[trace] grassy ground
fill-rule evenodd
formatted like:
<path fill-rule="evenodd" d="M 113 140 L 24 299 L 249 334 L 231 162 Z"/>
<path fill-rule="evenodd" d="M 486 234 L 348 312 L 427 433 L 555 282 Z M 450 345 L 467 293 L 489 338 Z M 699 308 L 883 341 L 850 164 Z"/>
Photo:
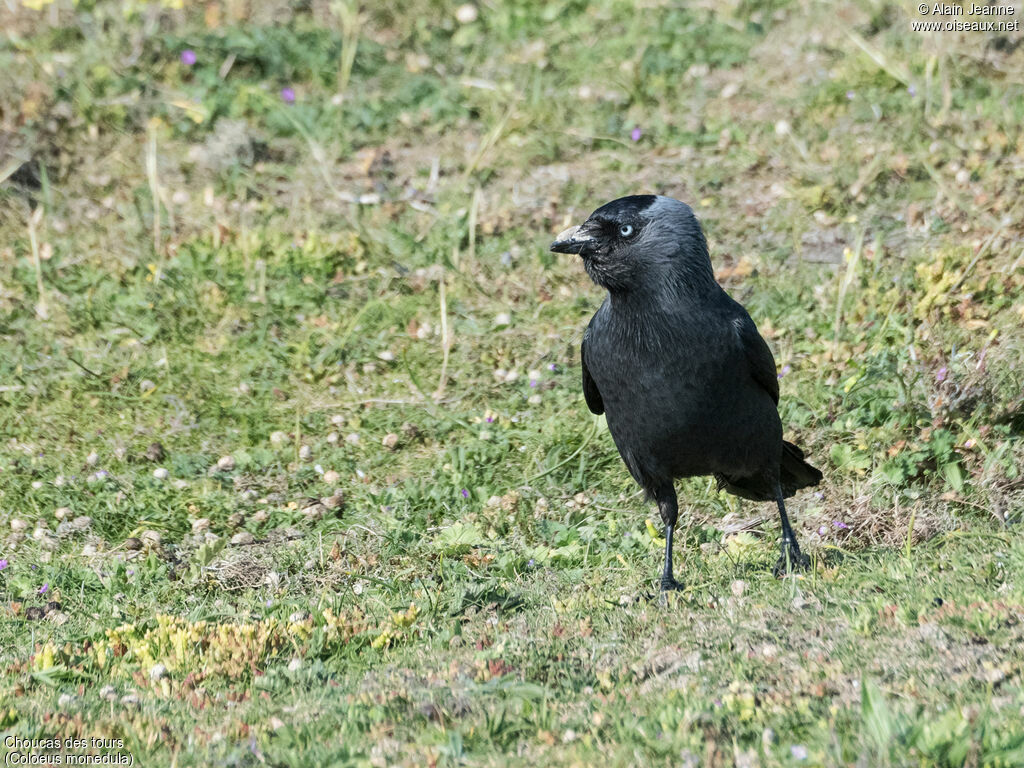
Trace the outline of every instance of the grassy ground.
<path fill-rule="evenodd" d="M 1024 766 L 1024 480 L 1022 185 L 1024 181 L 1024 51 L 1019 33 L 911 33 L 912 6 L 745 0 L 731 3 L 491 2 L 462 7 L 424 0 L 380 4 L 213 2 L 180 10 L 138 0 L 44 4 L 7 0 L 0 51 L 0 370 L 0 737 L 118 739 L 139 765 L 821 765 Z M 603 425 L 587 413 L 578 384 L 578 340 L 601 296 L 574 259 L 547 253 L 552 235 L 609 198 L 652 190 L 690 200 L 705 223 L 719 280 L 746 305 L 777 353 L 784 424 L 827 476 L 819 491 L 793 500 L 798 530 L 817 567 L 803 578 L 772 579 L 779 528 L 772 509 L 719 495 L 706 480 L 686 482 L 677 562 L 689 588 L 663 609 L 652 599 L 662 545 Z"/>

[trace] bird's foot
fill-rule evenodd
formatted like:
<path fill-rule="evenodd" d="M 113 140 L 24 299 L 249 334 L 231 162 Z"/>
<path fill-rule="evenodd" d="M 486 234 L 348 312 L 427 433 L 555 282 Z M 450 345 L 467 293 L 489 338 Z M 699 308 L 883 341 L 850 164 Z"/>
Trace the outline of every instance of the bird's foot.
<path fill-rule="evenodd" d="M 667 604 L 667 593 L 674 591 L 681 591 L 684 589 L 684 585 L 677 581 L 671 576 L 662 576 L 660 583 L 659 602 L 663 605 Z"/>
<path fill-rule="evenodd" d="M 793 547 L 789 547 L 787 551 L 778 559 L 773 569 L 773 575 L 778 579 L 790 574 L 809 570 L 811 566 L 811 561 L 809 557 Z"/>

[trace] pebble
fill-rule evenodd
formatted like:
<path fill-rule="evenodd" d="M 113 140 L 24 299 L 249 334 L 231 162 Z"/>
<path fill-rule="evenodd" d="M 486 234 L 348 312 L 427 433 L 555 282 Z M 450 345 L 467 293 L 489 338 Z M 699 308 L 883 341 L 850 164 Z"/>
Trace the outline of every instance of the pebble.
<path fill-rule="evenodd" d="M 211 525 L 210 519 L 206 518 L 200 518 L 192 521 L 191 526 L 193 533 L 197 533 L 205 531 L 209 529 Z"/>
<path fill-rule="evenodd" d="M 323 481 L 328 484 L 331 485 L 335 484 L 339 481 L 340 477 L 339 473 L 334 470 L 327 470 L 323 475 Z"/>
<path fill-rule="evenodd" d="M 165 468 L 160 467 L 153 470 L 153 477 L 159 480 L 166 480 L 169 476 L 169 471 Z"/>
<path fill-rule="evenodd" d="M 301 460 L 308 461 L 312 456 L 312 450 L 310 446 L 306 445 L 302 445 L 299 450 L 299 457 Z"/>
<path fill-rule="evenodd" d="M 58 507 L 54 512 L 54 517 L 59 520 L 67 520 L 72 518 L 73 514 L 71 509 L 67 507 Z"/>
<path fill-rule="evenodd" d="M 382 445 L 389 450 L 395 450 L 399 441 L 398 435 L 394 433 L 387 433 L 382 440 Z"/>
<path fill-rule="evenodd" d="M 98 463 L 99 459 L 99 455 L 95 452 L 91 452 L 86 459 L 86 464 L 89 466 L 94 466 Z"/>
<path fill-rule="evenodd" d="M 291 671 L 298 671 L 302 666 L 302 660 L 298 657 L 291 659 L 288 665 L 288 669 Z"/>
<path fill-rule="evenodd" d="M 269 438 L 271 443 L 275 445 L 279 445 L 284 443 L 288 440 L 288 436 L 285 432 L 281 431 L 275 431 L 271 433 Z"/>
<path fill-rule="evenodd" d="M 360 436 L 356 433 L 351 433 L 345 436 L 345 442 L 353 445 L 358 444 L 360 440 Z"/>
<path fill-rule="evenodd" d="M 231 537 L 230 543 L 233 545 L 252 545 L 255 541 L 255 537 L 250 533 L 246 531 L 240 532 Z"/>
<path fill-rule="evenodd" d="M 217 461 L 216 468 L 220 471 L 230 471 L 234 469 L 236 465 L 235 459 L 230 455 L 224 455 Z"/>
<path fill-rule="evenodd" d="M 10 521 L 10 526 L 13 532 L 23 532 L 27 530 L 29 526 L 28 522 L 13 517 Z"/>
<path fill-rule="evenodd" d="M 145 530 L 140 535 L 140 537 L 142 544 L 149 548 L 159 548 L 161 545 L 161 535 L 158 531 L 152 530 Z"/>
<path fill-rule="evenodd" d="M 149 669 L 149 679 L 152 681 L 157 681 L 167 676 L 167 668 L 163 663 L 158 663 Z"/>
<path fill-rule="evenodd" d="M 111 701 L 117 698 L 116 691 L 113 686 L 108 684 L 104 686 L 100 689 L 99 694 L 100 698 Z"/>
<path fill-rule="evenodd" d="M 455 12 L 456 20 L 461 24 L 470 24 L 477 20 L 478 16 L 478 10 L 476 6 L 471 3 L 465 3 L 457 8 Z"/>

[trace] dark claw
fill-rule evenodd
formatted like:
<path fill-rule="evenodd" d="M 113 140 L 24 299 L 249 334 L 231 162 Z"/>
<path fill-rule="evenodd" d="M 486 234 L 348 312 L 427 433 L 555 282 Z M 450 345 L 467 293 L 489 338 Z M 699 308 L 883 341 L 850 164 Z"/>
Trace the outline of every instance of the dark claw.
<path fill-rule="evenodd" d="M 671 577 L 665 577 L 663 576 L 661 580 L 661 590 L 662 592 L 683 590 L 683 585 Z"/>
<path fill-rule="evenodd" d="M 788 558 L 785 554 L 779 558 L 773 569 L 773 575 L 777 578 L 781 578 L 787 574 L 810 570 L 811 566 L 811 561 L 809 557 L 798 550 L 790 548 L 788 554 Z"/>

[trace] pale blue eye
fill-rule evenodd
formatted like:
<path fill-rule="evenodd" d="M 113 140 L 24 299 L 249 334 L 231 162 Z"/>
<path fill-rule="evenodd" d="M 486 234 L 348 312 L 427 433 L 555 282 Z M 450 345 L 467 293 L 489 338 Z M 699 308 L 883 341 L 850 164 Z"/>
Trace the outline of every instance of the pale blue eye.
<path fill-rule="evenodd" d="M 620 228 L 619 232 L 621 237 L 629 237 L 633 234 L 634 230 L 634 226 L 627 224 L 623 224 Z"/>

